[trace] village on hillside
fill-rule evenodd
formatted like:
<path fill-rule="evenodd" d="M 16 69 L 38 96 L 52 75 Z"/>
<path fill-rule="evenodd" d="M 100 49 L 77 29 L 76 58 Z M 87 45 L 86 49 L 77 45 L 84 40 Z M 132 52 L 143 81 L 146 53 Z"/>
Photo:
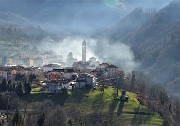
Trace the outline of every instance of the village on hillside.
<path fill-rule="evenodd" d="M 82 43 L 82 60 L 78 61 L 74 58 L 72 52 L 69 53 L 67 58 L 66 63 L 60 62 L 62 63 L 50 63 L 52 60 L 48 64 L 44 64 L 41 68 L 40 66 L 27 66 L 27 64 L 30 64 L 30 59 L 26 65 L 21 65 L 19 64 L 15 65 L 5 64 L 0 67 L 0 79 L 1 83 L 0 87 L 2 92 L 16 92 L 19 97 L 22 97 L 23 95 L 40 93 L 38 94 L 47 94 L 52 97 L 56 97 L 55 94 L 67 95 L 69 92 L 73 92 L 76 89 L 82 90 L 85 89 L 101 90 L 101 92 L 109 86 L 116 86 L 116 87 L 120 86 L 125 89 L 125 87 L 123 84 L 126 80 L 123 70 L 112 64 L 105 63 L 101 63 L 95 59 L 97 58 L 91 57 L 87 62 L 86 55 L 86 43 L 84 40 Z M 1 115 L 0 122 L 8 122 L 7 116 L 3 116 L 3 112 L 7 114 L 7 111 L 0 111 Z M 126 92 L 124 89 L 123 94 L 123 99 L 128 100 L 126 96 Z M 118 89 L 114 95 L 116 95 L 115 98 L 118 96 Z M 15 113 L 11 109 L 11 113 Z"/>
<path fill-rule="evenodd" d="M 83 41 L 82 46 L 82 61 L 75 61 L 72 55 L 71 51 L 68 55 L 66 64 L 69 64 L 66 66 L 73 66 L 71 67 L 65 67 L 65 65 L 58 63 L 52 63 L 46 64 L 41 67 L 35 66 L 30 67 L 19 65 L 20 64 L 14 65 L 10 65 L 6 64 L 6 65 L 0 67 L 0 77 L 2 82 L 4 78 L 7 81 L 16 82 L 18 74 L 19 75 L 23 75 L 28 78 L 33 75 L 35 78 L 34 77 L 31 84 L 32 90 L 35 84 L 37 89 L 37 87 L 41 88 L 41 90 L 45 91 L 48 93 L 64 93 L 74 89 L 75 88 L 95 88 L 99 84 L 98 83 L 102 78 L 110 81 L 111 83 L 115 81 L 112 80 L 117 80 L 117 78 L 123 75 L 123 70 L 114 65 L 106 63 L 101 63 L 98 61 L 96 61 L 96 58 L 92 57 L 87 61 L 86 58 L 86 43 L 87 42 Z"/>
<path fill-rule="evenodd" d="M 0 89 L 2 93 L 1 95 L 6 98 L 1 107 L 0 114 L 0 124 L 10 124 L 8 123 L 18 124 L 22 123 L 23 126 L 26 122 L 26 120 L 31 120 L 28 125 L 33 125 L 37 122 L 39 126 L 46 121 L 51 121 L 46 123 L 52 123 L 50 117 L 44 117 L 49 115 L 43 113 L 46 111 L 51 111 L 48 109 L 38 109 L 37 107 L 33 108 L 33 104 L 37 105 L 40 104 L 49 104 L 45 107 L 53 107 L 53 104 L 63 106 L 63 109 L 75 109 L 80 109 L 81 113 L 89 115 L 87 113 L 95 114 L 102 111 L 104 113 L 108 112 L 112 117 L 106 120 L 108 121 L 107 125 L 109 125 L 111 119 L 116 119 L 117 126 L 122 121 L 124 121 L 124 117 L 132 119 L 138 115 L 142 115 L 145 121 L 139 120 L 140 118 L 134 119 L 139 122 L 132 122 L 139 124 L 162 124 L 162 120 L 160 116 L 156 113 L 151 112 L 148 108 L 140 104 L 144 98 L 140 98 L 140 92 L 144 91 L 143 85 L 135 85 L 135 73 L 125 74 L 122 68 L 118 68 L 118 67 L 112 64 L 106 63 L 101 63 L 95 59 L 97 58 L 91 57 L 87 62 L 86 55 L 86 43 L 84 40 L 82 43 L 82 60 L 78 61 L 73 58 L 72 52 L 69 53 L 65 64 L 53 63 L 44 64 L 42 67 L 38 66 L 15 65 L 11 65 L 7 64 L 0 67 Z M 72 116 L 72 120 L 71 120 L 74 124 L 81 125 L 83 119 L 82 115 L 77 114 L 78 120 L 74 120 Z M 146 116 L 151 117 L 154 121 L 147 120 Z M 45 102 L 50 99 L 53 103 L 50 104 Z M 39 116 L 41 117 L 35 119 L 33 115 Z M 129 125 L 129 120 L 124 122 Z M 74 110 L 68 114 L 72 115 Z M 127 91 L 132 91 L 136 93 L 133 93 Z M 75 104 L 75 108 L 71 106 Z M 97 118 L 101 118 L 100 114 Z M 16 104 L 12 107 L 11 104 Z M 112 107 L 111 104 L 115 104 Z M 104 111 L 100 110 L 104 108 Z M 122 116 L 120 120 L 119 119 L 120 116 Z M 20 117 L 20 120 L 16 119 Z M 44 101 L 43 103 L 39 101 Z M 16 99 L 14 102 L 14 98 Z"/>

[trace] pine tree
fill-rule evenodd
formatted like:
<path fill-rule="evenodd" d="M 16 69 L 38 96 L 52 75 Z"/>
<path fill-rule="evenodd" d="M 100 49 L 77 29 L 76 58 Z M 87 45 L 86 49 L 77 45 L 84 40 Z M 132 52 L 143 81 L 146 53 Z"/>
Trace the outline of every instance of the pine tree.
<path fill-rule="evenodd" d="M 23 74 L 17 73 L 15 77 L 15 81 L 20 81 L 24 79 L 25 77 L 25 75 Z"/>
<path fill-rule="evenodd" d="M 11 91 L 11 85 L 12 87 L 11 82 L 11 81 L 10 79 L 7 83 L 6 89 L 7 91 Z"/>
<path fill-rule="evenodd" d="M 20 124 L 21 119 L 20 115 L 18 111 L 15 111 L 17 112 L 13 115 L 12 120 L 12 126 L 19 126 Z"/>
<path fill-rule="evenodd" d="M 38 126 L 44 126 L 45 116 L 45 114 L 43 112 L 39 117 L 38 121 L 37 122 Z"/>
<path fill-rule="evenodd" d="M 33 79 L 36 79 L 36 76 L 33 74 L 32 73 L 29 77 L 29 82 L 32 83 Z"/>
<path fill-rule="evenodd" d="M 31 87 L 30 82 L 26 82 L 26 80 L 24 80 L 24 89 L 26 96 L 28 93 L 29 95 L 31 91 Z"/>
<path fill-rule="evenodd" d="M 16 86 L 16 90 L 15 90 L 19 97 L 21 97 L 23 95 L 23 91 L 21 83 L 20 83 Z"/>
<path fill-rule="evenodd" d="M 15 91 L 16 87 L 14 82 L 11 86 L 11 91 Z"/>
<path fill-rule="evenodd" d="M 20 79 L 20 73 L 17 73 L 15 76 L 15 81 L 19 81 Z"/>
<path fill-rule="evenodd" d="M 5 91 L 7 90 L 7 83 L 5 78 L 4 78 L 0 86 L 0 90 L 4 92 Z"/>
<path fill-rule="evenodd" d="M 73 121 L 70 119 L 68 119 L 67 124 L 67 126 L 73 126 Z"/>

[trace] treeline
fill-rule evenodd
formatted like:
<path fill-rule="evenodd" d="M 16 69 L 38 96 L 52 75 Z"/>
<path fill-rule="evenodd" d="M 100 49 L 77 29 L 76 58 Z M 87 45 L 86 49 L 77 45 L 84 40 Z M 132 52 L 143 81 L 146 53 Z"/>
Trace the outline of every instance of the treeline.
<path fill-rule="evenodd" d="M 30 94 L 31 90 L 31 83 L 25 79 L 21 81 L 14 82 L 12 83 L 10 79 L 7 83 L 5 77 L 0 85 L 0 90 L 1 94 L 3 92 L 16 92 L 19 97 L 20 97 L 24 94 Z"/>
<path fill-rule="evenodd" d="M 137 97 L 141 104 L 142 104 L 148 107 L 151 111 L 159 113 L 164 120 L 164 126 L 178 126 L 180 123 L 180 100 L 177 98 L 168 94 L 163 86 L 163 85 L 156 84 L 148 78 L 148 77 L 141 73 L 133 73 L 131 76 L 131 80 L 130 78 L 128 82 L 127 80 L 127 90 L 137 93 Z"/>
<path fill-rule="evenodd" d="M 23 26 L 9 23 L 5 23 L 0 21 L 0 40 L 10 41 L 14 41 L 20 39 L 18 38 L 23 38 L 25 41 L 30 42 L 36 44 L 38 44 L 33 42 L 41 42 L 45 37 L 46 39 L 48 35 L 49 36 L 54 39 L 57 40 L 60 38 L 56 35 L 47 31 L 43 30 L 40 26 L 36 25 L 31 25 Z"/>
<path fill-rule="evenodd" d="M 20 103 L 17 110 L 14 114 L 9 122 L 12 126 L 25 126 L 23 125 L 30 126 L 45 126 L 43 125 L 52 126 L 65 126 L 67 118 L 67 116 L 64 108 L 63 108 L 58 105 L 57 106 L 53 104 L 53 102 L 49 100 L 46 100 L 42 102 L 37 102 L 31 103 L 27 105 L 27 103 L 23 102 Z"/>
<path fill-rule="evenodd" d="M 20 37 L 25 38 L 26 36 L 25 32 L 23 31 L 24 30 L 14 25 L 6 23 L 1 23 L 0 21 L 0 39 L 5 40 L 9 40 L 10 41 L 18 39 Z"/>
<path fill-rule="evenodd" d="M 10 80 L 7 81 L 4 77 L 0 84 L 0 93 L 7 92 L 16 92 L 20 98 L 23 94 L 27 95 L 30 94 L 31 90 L 31 84 L 34 78 L 35 80 L 36 78 L 35 74 L 34 76 L 33 74 L 27 77 L 23 74 L 18 74 L 15 76 L 15 80 L 14 81 Z"/>
<path fill-rule="evenodd" d="M 17 110 L 14 114 L 9 122 L 12 126 L 17 126 L 15 125 L 21 126 L 25 126 L 23 125 L 30 126 L 107 126 L 112 125 L 116 126 L 116 125 L 120 126 L 123 125 L 124 122 L 120 122 L 120 124 L 116 124 L 116 122 L 110 121 L 111 119 L 111 117 L 109 113 L 103 113 L 97 112 L 91 113 L 84 115 L 78 107 L 78 105 L 73 103 L 69 105 L 66 107 L 62 107 L 58 105 L 54 105 L 52 101 L 50 100 L 46 100 L 42 102 L 38 102 L 28 103 L 28 104 L 24 102 L 19 103 L 19 106 Z"/>

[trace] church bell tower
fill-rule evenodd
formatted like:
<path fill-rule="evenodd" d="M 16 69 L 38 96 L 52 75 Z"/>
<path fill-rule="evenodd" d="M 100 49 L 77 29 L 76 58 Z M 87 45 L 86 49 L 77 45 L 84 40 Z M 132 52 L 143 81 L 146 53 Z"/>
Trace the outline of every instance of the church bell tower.
<path fill-rule="evenodd" d="M 86 62 L 86 44 L 85 39 L 82 43 L 82 62 Z"/>

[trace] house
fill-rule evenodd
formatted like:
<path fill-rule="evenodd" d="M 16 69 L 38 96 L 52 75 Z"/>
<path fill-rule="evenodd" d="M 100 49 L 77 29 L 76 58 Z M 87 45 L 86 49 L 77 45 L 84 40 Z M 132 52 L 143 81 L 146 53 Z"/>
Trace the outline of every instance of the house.
<path fill-rule="evenodd" d="M 95 57 L 91 57 L 91 59 L 90 57 L 88 62 L 90 63 L 89 68 L 94 69 L 101 64 L 100 63 L 98 60 L 97 62 Z"/>
<path fill-rule="evenodd" d="M 63 69 L 63 66 L 61 64 L 57 64 L 53 63 L 55 64 L 48 64 L 43 66 L 43 71 L 45 72 L 52 71 L 54 69 Z"/>
<path fill-rule="evenodd" d="M 54 70 L 47 72 L 47 77 L 46 81 L 47 79 L 47 84 L 49 93 L 67 93 L 68 87 L 69 89 L 70 84 L 68 79 L 64 77 L 64 72 L 68 72 L 64 69 L 54 69 Z"/>
<path fill-rule="evenodd" d="M 106 72 L 107 72 L 106 68 L 110 65 L 107 63 L 103 63 L 99 65 L 95 70 L 97 73 L 96 72 L 97 77 L 106 77 Z"/>
<path fill-rule="evenodd" d="M 56 82 L 63 77 L 63 71 L 59 71 L 54 70 L 47 72 L 47 82 L 53 82 L 51 81 Z"/>
<path fill-rule="evenodd" d="M 9 80 L 15 80 L 15 77 L 17 73 L 17 70 L 13 67 L 12 67 L 9 72 L 8 77 Z"/>
<path fill-rule="evenodd" d="M 17 74 L 17 70 L 14 68 L 12 68 L 11 73 L 12 75 L 16 75 Z"/>
<path fill-rule="evenodd" d="M 107 63 L 103 63 L 101 64 L 96 68 L 98 69 L 103 70 L 107 69 L 105 68 L 109 66 L 109 64 Z"/>
<path fill-rule="evenodd" d="M 76 88 L 90 88 L 95 86 L 96 82 L 96 80 L 94 76 L 90 74 L 80 74 L 76 80 Z"/>
<path fill-rule="evenodd" d="M 23 66 L 17 65 L 19 66 L 14 66 L 13 69 L 15 69 L 17 73 L 23 74 L 24 68 Z"/>
<path fill-rule="evenodd" d="M 70 68 L 69 69 L 65 69 L 64 72 L 64 78 L 68 79 L 69 80 L 74 80 L 76 75 L 75 71 L 73 70 L 75 69 Z"/>
<path fill-rule="evenodd" d="M 85 79 L 86 78 L 83 78 L 76 80 L 76 88 L 85 88 L 85 86 L 87 82 Z"/>
<path fill-rule="evenodd" d="M 43 64 L 49 64 L 53 63 L 54 64 L 58 64 L 58 59 L 59 59 L 57 55 L 47 54 L 46 53 L 44 59 L 43 57 L 44 61 L 43 59 Z"/>
<path fill-rule="evenodd" d="M 0 68 L 0 78 L 5 78 L 7 81 L 8 75 L 8 70 L 4 68 Z"/>
<path fill-rule="evenodd" d="M 115 77 L 113 76 L 117 75 L 118 71 L 118 67 L 117 67 L 113 65 L 108 65 L 106 68 L 106 77 Z"/>
<path fill-rule="evenodd" d="M 78 62 L 74 62 L 73 65 L 73 69 L 76 71 L 81 71 L 79 72 L 83 73 L 87 72 L 87 70 L 89 67 L 90 63 L 88 62 L 84 62 L 80 61 Z"/>
<path fill-rule="evenodd" d="M 47 72 L 47 81 L 56 81 L 62 78 L 64 78 L 70 81 L 73 80 L 77 79 L 76 78 L 76 74 L 74 70 L 69 68 L 65 69 L 54 69 L 51 71 Z"/>
<path fill-rule="evenodd" d="M 54 83 L 56 84 L 51 83 L 49 84 L 48 85 L 48 92 L 51 93 L 61 93 L 61 88 L 57 85 L 59 84 Z"/>
<path fill-rule="evenodd" d="M 31 67 L 32 71 L 33 69 L 33 74 L 37 76 L 43 75 L 43 69 L 42 69 L 39 67 Z"/>
<path fill-rule="evenodd" d="M 49 94 L 50 93 L 66 93 L 70 84 L 69 83 L 67 79 L 61 79 L 63 80 L 59 80 L 55 82 L 51 82 L 47 83 L 48 87 Z"/>
<path fill-rule="evenodd" d="M 91 69 L 90 74 L 96 77 L 98 73 L 96 70 L 92 70 Z"/>
<path fill-rule="evenodd" d="M 7 80 L 14 80 L 15 78 L 16 73 L 17 74 L 16 68 L 15 70 L 14 67 L 1 67 L 0 70 L 0 77 L 1 79 L 4 78 Z"/>
<path fill-rule="evenodd" d="M 24 68 L 21 72 L 21 74 L 25 74 L 26 76 L 34 74 L 33 73 L 33 69 L 29 68 Z"/>

